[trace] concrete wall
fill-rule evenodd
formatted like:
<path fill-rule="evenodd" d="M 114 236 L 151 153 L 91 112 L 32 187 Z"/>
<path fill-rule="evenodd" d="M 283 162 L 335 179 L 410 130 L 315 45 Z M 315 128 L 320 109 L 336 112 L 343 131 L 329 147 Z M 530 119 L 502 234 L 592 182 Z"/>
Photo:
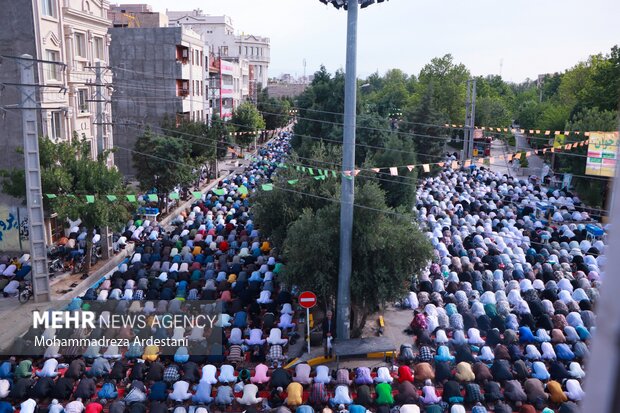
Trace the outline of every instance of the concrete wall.
<path fill-rule="evenodd" d="M 29 229 L 27 209 L 23 207 L 0 205 L 0 252 L 8 252 L 29 251 Z"/>
<path fill-rule="evenodd" d="M 126 148 L 133 150 L 138 137 L 142 133 L 133 126 L 124 125 L 138 123 L 158 126 L 166 114 L 173 119 L 181 109 L 181 99 L 177 97 L 176 82 L 179 63 L 176 62 L 176 45 L 182 42 L 182 28 L 112 28 L 108 31 L 112 38 L 110 46 L 110 58 L 111 66 L 121 68 L 114 71 L 113 77 L 114 89 L 112 96 L 112 116 L 114 120 L 114 136 L 116 149 L 115 162 L 120 171 L 130 178 L 136 175 L 132 162 L 132 152 L 122 149 Z"/>
<path fill-rule="evenodd" d="M 26 1 L 0 0 L 0 8 L 2 16 L 0 27 L 0 55 L 18 56 L 26 53 L 36 57 L 34 25 L 32 15 L 32 1 Z M 0 141 L 2 150 L 0 150 L 0 169 L 24 168 L 24 158 L 16 153 L 16 149 L 23 147 L 22 124 L 22 111 L 13 109 L 5 111 L 0 110 Z M 20 77 L 19 68 L 15 60 L 3 58 L 0 67 L 0 83 L 20 83 Z M 6 86 L 0 95 L 0 107 L 9 107 L 13 105 L 19 105 L 21 101 L 19 89 L 15 86 Z"/>
<path fill-rule="evenodd" d="M 306 84 L 284 84 L 269 84 L 267 88 L 268 95 L 275 98 L 286 97 L 295 97 L 301 94 L 309 86 Z"/>

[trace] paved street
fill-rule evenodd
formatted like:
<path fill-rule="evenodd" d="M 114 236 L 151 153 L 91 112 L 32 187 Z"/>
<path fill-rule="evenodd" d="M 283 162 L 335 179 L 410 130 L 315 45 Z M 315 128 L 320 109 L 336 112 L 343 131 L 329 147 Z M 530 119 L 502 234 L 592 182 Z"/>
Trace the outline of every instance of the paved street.
<path fill-rule="evenodd" d="M 527 170 L 527 175 L 535 175 L 539 177 L 541 173 L 544 162 L 542 158 L 537 155 L 533 155 L 528 158 L 529 164 Z M 528 151 L 532 150 L 532 148 L 527 141 L 525 136 L 518 130 L 515 133 L 516 149 L 519 151 Z"/>
<path fill-rule="evenodd" d="M 620 357 L 614 337 L 620 336 L 620 323 L 607 322 L 620 312 L 620 300 L 613 300 L 615 245 L 608 243 L 612 209 L 594 211 L 604 200 L 615 199 L 612 185 L 619 141 L 617 118 L 620 76 L 619 25 L 614 23 L 620 4 L 536 4 L 537 28 L 507 37 L 505 15 L 520 23 L 532 18 L 532 9 L 517 4 L 467 5 L 483 24 L 470 25 L 447 44 L 436 26 L 461 27 L 462 13 L 449 13 L 442 2 L 358 0 L 179 2 L 168 0 L 115 5 L 107 1 L 0 0 L 5 17 L 0 31 L 0 286 L 0 413 L 543 413 L 614 412 Z M 50 237 L 58 244 L 49 248 L 53 268 L 81 267 L 49 279 L 49 302 L 21 304 L 15 294 L 24 292 L 33 266 L 46 283 L 38 253 Z M 115 253 L 83 272 L 87 240 L 97 251 L 112 230 Z M 590 30 L 587 36 L 539 22 L 571 22 L 577 16 L 606 30 Z M 564 148 L 538 157 L 522 131 L 535 145 L 564 135 Z M 31 240 L 33 257 L 11 258 Z M 463 145 L 472 145 L 477 158 L 463 159 Z M 573 185 L 557 185 L 553 176 L 576 179 Z M 557 169 L 544 181 L 551 156 Z M 409 46 L 422 38 L 423 47 Z"/>

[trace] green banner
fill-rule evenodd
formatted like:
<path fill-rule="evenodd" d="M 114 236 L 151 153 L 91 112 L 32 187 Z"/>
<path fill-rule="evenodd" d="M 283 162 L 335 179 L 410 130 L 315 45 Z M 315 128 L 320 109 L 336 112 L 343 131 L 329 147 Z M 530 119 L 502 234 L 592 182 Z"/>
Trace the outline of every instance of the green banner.
<path fill-rule="evenodd" d="M 193 194 L 191 195 L 193 195 L 195 199 L 200 200 L 198 199 L 202 199 L 202 195 L 204 195 L 199 191 L 195 191 L 191 193 Z"/>
<path fill-rule="evenodd" d="M 113 202 L 117 200 L 117 197 L 114 195 L 106 195 L 106 198 L 111 202 Z"/>
<path fill-rule="evenodd" d="M 248 190 L 246 186 L 242 185 L 238 188 L 238 193 L 243 194 L 248 194 Z"/>
<path fill-rule="evenodd" d="M 180 198 L 179 193 L 175 192 L 173 192 L 169 194 L 169 199 L 174 200 L 179 200 Z"/>
<path fill-rule="evenodd" d="M 225 190 L 221 188 L 217 188 L 212 191 L 215 195 L 222 196 L 226 194 L 226 192 Z"/>
<path fill-rule="evenodd" d="M 273 189 L 273 184 L 263 184 L 262 187 L 263 190 L 266 191 L 272 191 Z"/>
<path fill-rule="evenodd" d="M 288 180 L 288 184 L 293 185 L 297 184 L 299 180 L 298 179 L 294 179 L 292 180 Z"/>
<path fill-rule="evenodd" d="M 92 195 L 87 195 L 85 196 L 87 203 L 94 203 L 95 199 L 96 198 Z"/>
<path fill-rule="evenodd" d="M 49 199 L 53 199 L 58 197 L 54 194 L 46 194 L 46 197 Z"/>
<path fill-rule="evenodd" d="M 148 200 L 151 202 L 158 202 L 159 199 L 157 194 L 148 194 Z"/>
<path fill-rule="evenodd" d="M 137 201 L 136 196 L 134 195 L 126 195 L 126 197 L 129 202 L 136 203 Z"/>

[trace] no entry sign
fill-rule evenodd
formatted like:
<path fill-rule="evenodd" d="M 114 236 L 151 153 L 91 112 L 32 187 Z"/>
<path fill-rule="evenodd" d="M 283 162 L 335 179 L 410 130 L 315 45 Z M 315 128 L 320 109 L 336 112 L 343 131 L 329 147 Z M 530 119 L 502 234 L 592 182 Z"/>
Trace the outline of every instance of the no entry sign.
<path fill-rule="evenodd" d="M 298 299 L 299 303 L 300 306 L 307 309 L 311 308 L 315 306 L 317 302 L 317 298 L 315 294 L 314 293 L 309 291 L 305 291 L 300 294 Z"/>

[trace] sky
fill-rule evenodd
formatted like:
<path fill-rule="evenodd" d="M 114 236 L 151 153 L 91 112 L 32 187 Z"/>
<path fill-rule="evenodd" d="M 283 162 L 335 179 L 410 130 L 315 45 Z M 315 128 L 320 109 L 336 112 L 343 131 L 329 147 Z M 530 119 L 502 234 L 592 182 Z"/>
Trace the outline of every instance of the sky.
<path fill-rule="evenodd" d="M 451 53 L 456 62 L 464 63 L 474 75 L 501 74 L 505 80 L 516 82 L 537 78 L 538 74 L 561 72 L 597 53 L 608 53 L 613 45 L 620 44 L 620 0 L 446 0 L 390 0 L 372 5 L 359 11 L 357 76 L 363 78 L 376 71 L 382 74 L 393 68 L 398 68 L 409 74 L 417 74 L 432 58 Z M 271 59 L 269 77 L 277 77 L 285 72 L 298 77 L 304 74 L 303 61 L 307 62 L 307 74 L 313 73 L 323 64 L 331 72 L 345 67 L 346 25 L 346 12 L 313 0 L 145 0 L 133 3 L 150 3 L 156 11 L 201 9 L 205 14 L 231 16 L 236 32 L 270 37 L 271 43 Z"/>

